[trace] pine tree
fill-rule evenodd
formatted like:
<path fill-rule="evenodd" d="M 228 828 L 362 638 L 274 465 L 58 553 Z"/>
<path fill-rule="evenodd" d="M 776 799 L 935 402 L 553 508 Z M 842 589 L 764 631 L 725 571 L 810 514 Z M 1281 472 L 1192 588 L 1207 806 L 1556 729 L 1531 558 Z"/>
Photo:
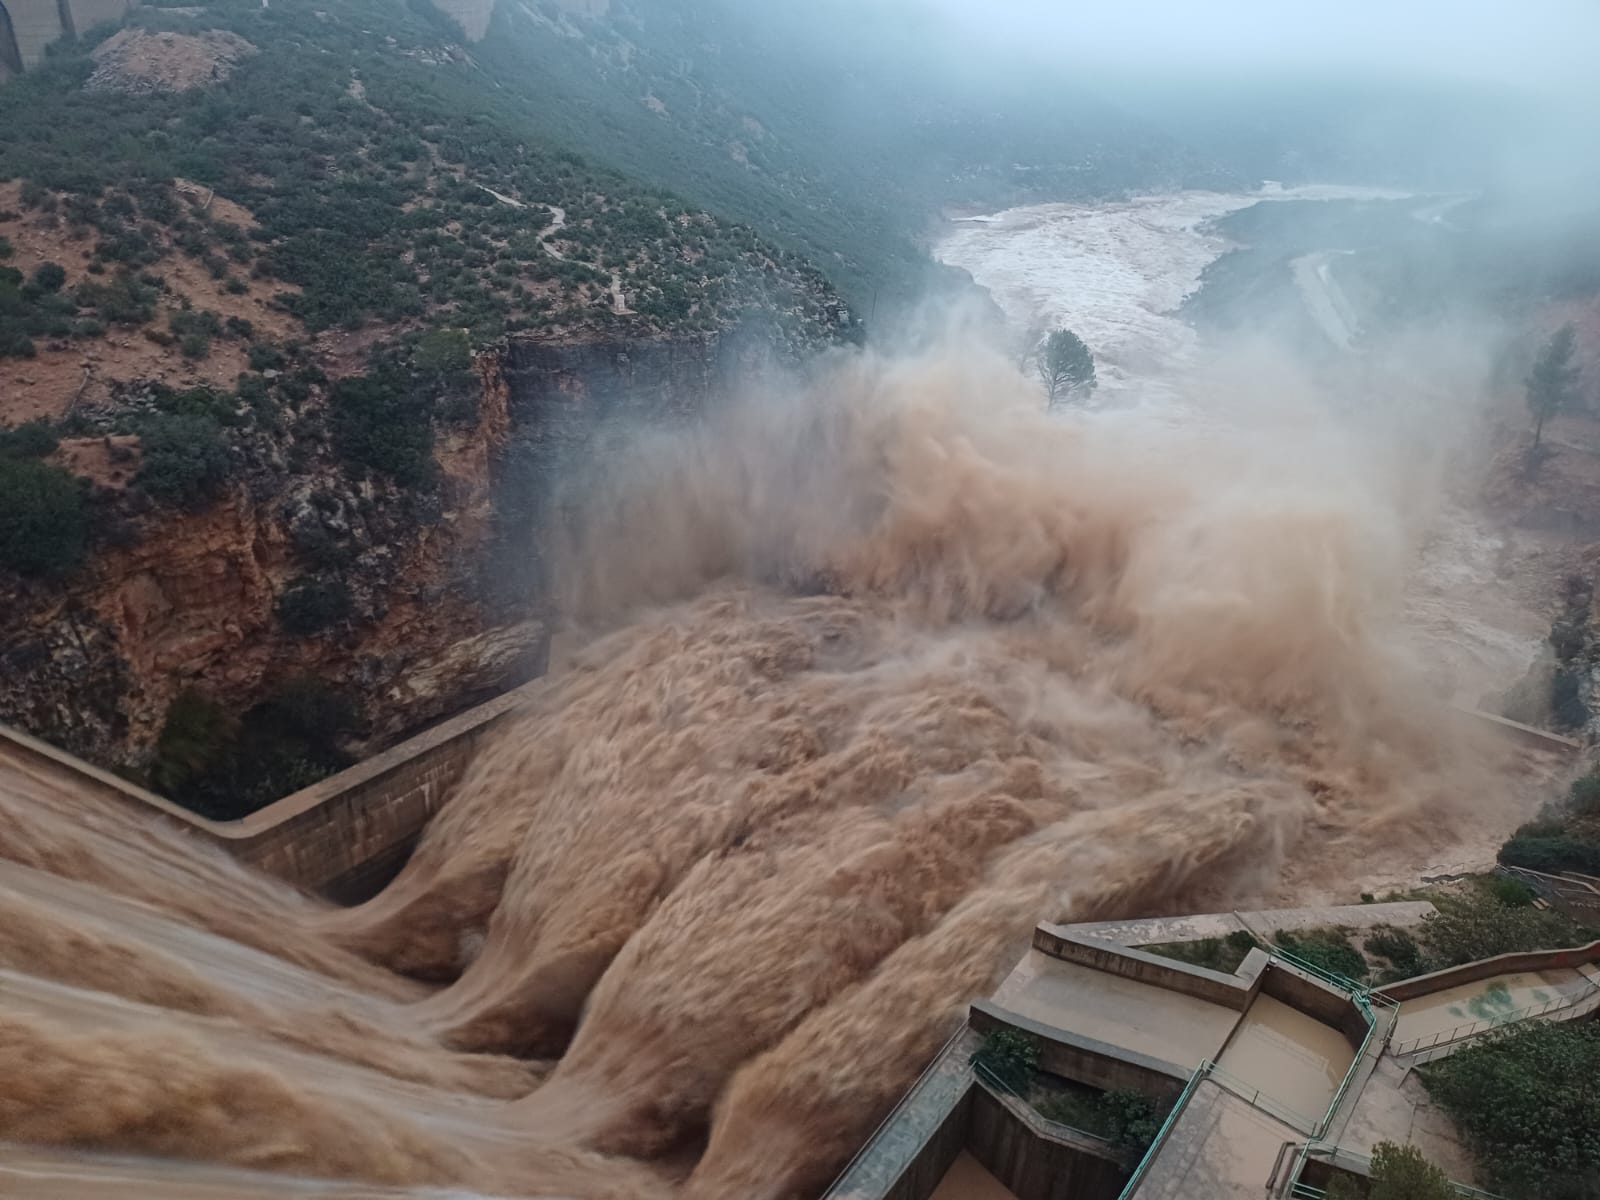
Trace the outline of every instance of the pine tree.
<path fill-rule="evenodd" d="M 1574 345 L 1574 328 L 1569 324 L 1556 331 L 1542 346 L 1526 381 L 1527 401 L 1535 422 L 1534 448 L 1539 447 L 1545 422 L 1564 408 L 1571 405 L 1575 397 L 1579 370 L 1571 361 Z"/>
<path fill-rule="evenodd" d="M 1082 339 L 1070 330 L 1062 329 L 1052 332 L 1046 340 L 1038 357 L 1038 369 L 1046 390 L 1048 403 L 1051 407 L 1092 391 L 1098 382 L 1092 353 Z"/>

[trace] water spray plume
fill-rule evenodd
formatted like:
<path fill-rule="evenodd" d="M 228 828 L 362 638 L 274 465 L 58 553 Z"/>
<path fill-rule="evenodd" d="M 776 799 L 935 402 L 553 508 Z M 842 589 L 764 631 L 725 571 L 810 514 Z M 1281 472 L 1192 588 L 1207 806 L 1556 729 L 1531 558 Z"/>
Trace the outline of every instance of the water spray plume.
<path fill-rule="evenodd" d="M 547 561 L 583 647 L 481 751 L 404 871 L 381 896 L 350 911 L 324 908 L 155 828 L 53 791 L 48 781 L 6 778 L 0 850 L 0 969 L 48 976 L 86 1001 L 64 1022 L 0 997 L 0 1063 L 43 1084 L 0 1101 L 0 1137 L 413 1184 L 452 1182 L 512 1195 L 778 1197 L 814 1195 L 947 1036 L 968 1001 L 993 989 L 1039 920 L 1107 917 L 1270 895 L 1280 869 L 1302 889 L 1348 885 L 1351 859 L 1379 842 L 1449 841 L 1453 820 L 1493 786 L 1491 750 L 1465 744 L 1422 684 L 1397 621 L 1410 544 L 1396 496 L 1348 439 L 1299 431 L 1291 442 L 1218 419 L 1183 430 L 1138 412 L 1047 416 L 1031 381 L 980 349 L 843 359 L 791 390 L 761 389 L 684 429 L 636 433 L 556 494 Z M 77 915 L 34 904 L 40 871 L 70 882 Z M 183 1086 L 144 1088 L 153 1073 Z"/>

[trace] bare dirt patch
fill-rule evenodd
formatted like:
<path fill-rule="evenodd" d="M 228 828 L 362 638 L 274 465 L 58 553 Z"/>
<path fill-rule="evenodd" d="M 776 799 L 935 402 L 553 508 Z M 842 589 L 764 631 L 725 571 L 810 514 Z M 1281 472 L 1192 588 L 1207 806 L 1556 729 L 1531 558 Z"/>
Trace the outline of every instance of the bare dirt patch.
<path fill-rule="evenodd" d="M 241 37 L 228 31 L 210 30 L 196 35 L 129 28 L 119 31 L 93 52 L 98 66 L 85 85 L 88 89 L 136 94 L 185 91 L 218 83 L 230 75 L 239 62 L 256 52 L 256 47 Z"/>
<path fill-rule="evenodd" d="M 162 277 L 166 285 L 153 322 L 141 328 L 111 326 L 103 337 L 36 339 L 37 358 L 0 358 L 0 426 L 38 418 L 59 419 L 78 404 L 105 402 L 115 381 L 149 380 L 180 388 L 204 385 L 230 389 L 247 366 L 248 340 L 237 337 L 213 337 L 208 357 L 196 360 L 185 358 L 177 346 L 161 346 L 146 336 L 146 331 L 165 331 L 170 316 L 186 300 L 193 309 L 211 309 L 224 320 L 233 316 L 251 322 L 254 340 L 284 340 L 300 330 L 294 318 L 275 304 L 274 294 L 296 290 L 279 281 L 250 279 L 242 266 L 236 274 L 247 290 L 234 295 L 198 260 L 174 247 L 144 270 Z M 87 269 L 98 236 L 92 231 L 76 237 L 66 222 L 43 213 L 21 211 L 19 183 L 0 184 L 0 210 L 18 214 L 0 224 L 0 231 L 15 247 L 7 264 L 29 275 L 41 263 L 55 262 L 66 271 L 66 290 L 94 277 Z M 219 198 L 212 198 L 208 212 L 243 225 L 255 223 L 247 209 Z"/>
<path fill-rule="evenodd" d="M 54 457 L 56 462 L 70 472 L 100 485 L 121 488 L 131 483 L 137 474 L 142 459 L 138 437 L 131 435 L 109 435 L 99 438 L 65 439 L 59 445 Z"/>

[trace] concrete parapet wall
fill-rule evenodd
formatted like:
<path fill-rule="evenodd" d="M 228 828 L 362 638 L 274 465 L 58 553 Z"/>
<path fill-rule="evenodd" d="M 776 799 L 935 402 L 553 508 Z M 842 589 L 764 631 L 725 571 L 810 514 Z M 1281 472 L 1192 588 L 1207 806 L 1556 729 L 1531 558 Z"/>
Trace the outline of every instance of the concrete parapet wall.
<path fill-rule="evenodd" d="M 824 1195 L 842 1200 L 924 1200 L 963 1148 L 966 1131 L 966 1104 L 974 1084 L 970 1060 L 982 1043 L 979 1033 L 964 1023 Z"/>
<path fill-rule="evenodd" d="M 1100 1089 L 1133 1091 L 1171 1102 L 1183 1090 L 1192 1072 L 1190 1068 L 1063 1031 L 981 999 L 970 1006 L 969 1025 L 982 1035 L 1000 1029 L 1016 1029 L 1033 1035 L 1041 1044 L 1039 1067 L 1054 1074 Z"/>
<path fill-rule="evenodd" d="M 269 874 L 342 902 L 354 902 L 374 894 L 405 861 L 426 824 L 445 802 L 481 742 L 540 684 L 536 681 L 475 707 L 353 767 L 276 802 L 240 820 L 226 823 L 209 820 L 17 731 L 0 726 L 0 754 L 19 755 L 48 764 L 83 791 L 176 824 Z"/>
<path fill-rule="evenodd" d="M 1339 1031 L 1354 1049 L 1361 1046 L 1368 1034 L 1370 1027 L 1365 1017 L 1346 993 L 1282 962 L 1274 962 L 1262 977 L 1261 992 Z"/>
<path fill-rule="evenodd" d="M 1515 973 L 1561 968 L 1575 969 L 1587 964 L 1600 962 L 1600 940 L 1582 946 L 1564 949 L 1511 953 L 1460 965 L 1384 986 L 1380 993 L 1395 1001 L 1402 1002 L 1460 985 Z"/>
<path fill-rule="evenodd" d="M 927 1200 L 961 1152 L 968 1147 L 968 1137 L 973 1099 L 982 1090 L 975 1086 L 968 1086 L 953 1105 L 944 1114 L 938 1125 L 919 1149 L 901 1174 L 880 1194 L 883 1200 Z M 850 1200 L 869 1200 L 862 1192 L 850 1193 Z"/>
<path fill-rule="evenodd" d="M 1239 1011 L 1247 1006 L 1256 989 L 1257 980 L 1245 974 L 1229 975 L 1099 939 L 1077 935 L 1062 927 L 1042 924 L 1035 929 L 1033 944 L 1036 949 L 1055 958 L 1183 994 Z M 1255 970 L 1259 971 L 1264 956 L 1257 960 Z"/>

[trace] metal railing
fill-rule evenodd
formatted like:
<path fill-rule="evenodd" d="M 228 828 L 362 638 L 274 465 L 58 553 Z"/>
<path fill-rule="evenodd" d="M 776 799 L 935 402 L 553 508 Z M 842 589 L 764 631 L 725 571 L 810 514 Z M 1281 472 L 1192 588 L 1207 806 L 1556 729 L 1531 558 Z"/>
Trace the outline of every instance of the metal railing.
<path fill-rule="evenodd" d="M 1592 923 L 1594 917 L 1600 913 L 1600 887 L 1589 881 L 1590 877 L 1570 872 L 1557 875 L 1519 867 L 1502 865 L 1496 868 L 1497 873 L 1516 879 L 1532 889 L 1536 894 L 1567 915 L 1583 923 Z"/>
<path fill-rule="evenodd" d="M 1167 1116 L 1118 1197 L 1118 1200 L 1128 1200 L 1142 1181 L 1179 1117 L 1191 1099 L 1199 1083 L 1210 1074 L 1213 1064 L 1207 1059 L 1193 1073 L 1169 1111 Z"/>
<path fill-rule="evenodd" d="M 1355 1076 L 1365 1057 L 1377 1030 L 1379 1018 L 1373 1009 L 1369 999 L 1357 997 L 1356 1003 L 1367 1023 L 1368 1028 L 1327 1108 L 1325 1114 L 1312 1131 L 1313 1137 L 1319 1137 L 1327 1132 Z M 1392 1034 L 1399 1007 L 1398 1002 L 1390 1001 L 1384 996 L 1384 1003 L 1393 1005 L 1388 1032 Z M 1380 1044 L 1379 1055 L 1383 1051 Z"/>
<path fill-rule="evenodd" d="M 1309 1141 L 1303 1146 L 1295 1168 L 1295 1177 L 1287 1195 L 1295 1200 L 1325 1200 L 1328 1191 L 1300 1181 L 1299 1177 L 1309 1157 L 1314 1156 L 1327 1162 L 1330 1166 L 1343 1168 L 1370 1177 L 1372 1161 L 1370 1157 L 1329 1145 Z M 1449 1185 L 1458 1196 L 1473 1200 L 1507 1200 L 1504 1196 L 1450 1180 Z"/>
<path fill-rule="evenodd" d="M 1571 1015 L 1576 1016 L 1600 1006 L 1600 987 L 1590 983 L 1585 990 L 1561 995 L 1549 1001 L 1455 1026 L 1431 1035 L 1424 1035 L 1395 1044 L 1390 1048 L 1396 1056 L 1416 1055 L 1472 1038 L 1489 1031 L 1554 1012 L 1571 1010 Z"/>
<path fill-rule="evenodd" d="M 1208 1062 L 1208 1077 L 1227 1091 L 1248 1104 L 1289 1125 L 1313 1136 L 1318 1133 L 1323 1122 L 1288 1106 L 1263 1093 L 1260 1089 L 1224 1071 L 1213 1063 Z"/>
<path fill-rule="evenodd" d="M 1045 1116 L 1032 1101 L 984 1063 L 975 1061 L 972 1065 L 974 1076 L 992 1090 L 1018 1102 L 1026 1108 L 1028 1123 L 1039 1125 L 1044 1131 L 1068 1142 L 1074 1137 L 1090 1139 L 1105 1144 L 1108 1150 L 1115 1151 L 1117 1145 L 1104 1135 L 1085 1130 Z"/>
<path fill-rule="evenodd" d="M 1272 958 L 1281 959 L 1296 968 L 1355 996 L 1364 997 L 1370 994 L 1368 986 L 1360 982 L 1341 975 L 1304 959 L 1273 943 L 1269 943 L 1264 947 Z"/>

